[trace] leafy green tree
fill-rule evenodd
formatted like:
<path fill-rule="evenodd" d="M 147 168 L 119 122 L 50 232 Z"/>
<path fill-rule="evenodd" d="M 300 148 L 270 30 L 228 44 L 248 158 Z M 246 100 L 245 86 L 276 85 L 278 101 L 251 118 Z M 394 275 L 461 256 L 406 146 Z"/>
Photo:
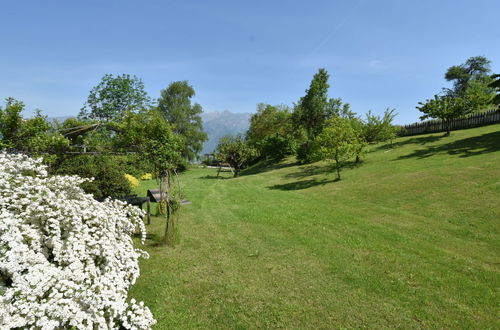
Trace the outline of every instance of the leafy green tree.
<path fill-rule="evenodd" d="M 465 96 L 469 101 L 474 108 L 474 112 L 475 111 L 487 110 L 490 105 L 492 104 L 495 97 L 495 93 L 493 88 L 489 85 L 494 81 L 492 77 L 486 75 L 486 76 L 475 79 L 470 81 L 466 90 Z"/>
<path fill-rule="evenodd" d="M 424 114 L 419 118 L 422 120 L 429 118 L 434 118 L 441 119 L 444 124 L 446 132 L 446 136 L 450 136 L 451 127 L 451 123 L 454 119 L 459 118 L 474 111 L 474 107 L 467 98 L 435 95 L 433 99 L 428 100 L 424 103 L 420 101 L 417 109 Z"/>
<path fill-rule="evenodd" d="M 106 74 L 101 80 L 101 82 L 91 90 L 87 100 L 80 112 L 79 117 L 82 119 L 94 119 L 103 122 L 107 122 L 119 119 L 124 115 L 126 111 L 131 111 L 135 112 L 144 110 L 151 106 L 151 100 L 144 89 L 144 85 L 141 79 L 135 76 L 131 76 L 128 74 L 117 75 L 116 77 L 111 74 Z"/>
<path fill-rule="evenodd" d="M 195 93 L 193 87 L 186 81 L 177 81 L 171 83 L 167 88 L 161 91 L 161 96 L 158 100 L 158 108 L 168 122 L 173 125 L 173 131 L 183 137 L 184 141 L 183 156 L 192 161 L 202 149 L 203 142 L 207 140 L 207 134 L 203 131 L 203 127 L 201 118 L 202 108 L 198 103 L 191 104 L 191 100 Z"/>
<path fill-rule="evenodd" d="M 174 235 L 177 211 L 180 207 L 181 193 L 176 183 L 177 179 L 176 170 L 183 162 L 182 154 L 183 146 L 183 140 L 179 135 L 174 133 L 171 125 L 164 119 L 162 114 L 155 109 L 145 112 L 137 113 L 127 112 L 123 121 L 118 124 L 117 131 L 116 143 L 118 147 L 127 148 L 125 147 L 133 146 L 140 151 L 144 158 L 149 162 L 153 172 L 160 183 L 160 193 L 162 200 L 160 203 L 160 208 L 165 208 L 166 220 L 164 242 L 170 245 L 174 245 Z"/>
<path fill-rule="evenodd" d="M 389 108 L 384 111 L 384 115 L 382 117 L 375 115 L 370 111 L 366 114 L 366 118 L 364 128 L 364 134 L 366 142 L 371 143 L 375 143 L 388 141 L 392 141 L 397 135 L 399 128 L 393 124 L 393 120 L 397 114 L 394 109 L 389 109 Z"/>
<path fill-rule="evenodd" d="M 492 102 L 498 106 L 500 106 L 500 74 L 495 74 L 491 76 L 492 80 L 492 81 L 489 85 L 493 90 L 494 97 L 493 98 Z"/>
<path fill-rule="evenodd" d="M 330 98 L 328 102 L 325 119 L 329 119 L 335 117 L 343 117 L 347 118 L 352 119 L 356 117 L 356 113 L 351 110 L 350 108 L 350 104 L 348 103 L 343 103 L 341 98 Z"/>
<path fill-rule="evenodd" d="M 364 154 L 367 143 L 365 136 L 365 127 L 366 127 L 364 122 L 361 118 L 357 117 L 353 117 L 351 118 L 347 118 L 349 121 L 354 133 L 355 137 L 355 142 L 353 146 L 353 150 L 356 158 L 355 159 L 356 164 L 359 164 L 361 161 L 361 156 Z"/>
<path fill-rule="evenodd" d="M 15 147 L 18 135 L 21 129 L 23 119 L 21 113 L 24 108 L 24 103 L 13 98 L 7 98 L 6 101 L 5 109 L 0 108 L 0 148 L 13 148 Z"/>
<path fill-rule="evenodd" d="M 243 137 L 239 136 L 234 137 L 230 135 L 226 135 L 219 140 L 219 144 L 216 148 L 215 154 L 216 158 L 220 160 L 228 163 L 233 169 L 233 176 L 237 177 L 242 169 L 257 155 L 256 151 L 245 141 Z"/>
<path fill-rule="evenodd" d="M 322 67 L 314 76 L 310 84 L 310 86 L 306 91 L 306 95 L 300 99 L 297 109 L 298 113 L 298 118 L 300 125 L 304 127 L 307 133 L 308 140 L 311 141 L 322 131 L 328 112 L 329 106 L 328 93 L 329 83 L 328 85 L 329 73 Z"/>
<path fill-rule="evenodd" d="M 465 63 L 448 68 L 445 74 L 445 80 L 453 82 L 453 89 L 448 89 L 447 92 L 448 96 L 464 97 L 470 82 L 473 80 L 486 76 L 490 71 L 490 67 L 491 61 L 483 56 L 476 56 L 468 59 Z"/>
<path fill-rule="evenodd" d="M 311 161 L 311 145 L 317 135 L 321 133 L 326 122 L 330 118 L 338 116 L 342 116 L 351 118 L 355 116 L 355 113 L 351 111 L 348 104 L 343 104 L 341 99 L 328 98 L 328 90 L 329 86 L 328 82 L 329 76 L 328 72 L 322 67 L 314 76 L 309 87 L 306 91 L 306 95 L 302 97 L 296 106 L 292 115 L 296 131 L 299 132 L 302 128 L 305 132 L 305 140 L 297 150 L 297 159 L 302 162 L 307 162 Z"/>
<path fill-rule="evenodd" d="M 295 153 L 295 140 L 292 122 L 292 115 L 288 107 L 281 105 L 275 106 L 260 103 L 257 107 L 257 113 L 253 114 L 250 119 L 250 126 L 246 134 L 247 142 L 258 151 L 260 158 L 276 160 L 280 160 L 289 155 Z"/>
<path fill-rule="evenodd" d="M 56 131 L 48 122 L 46 116 L 42 115 L 40 110 L 37 110 L 35 114 L 32 118 L 24 119 L 21 114 L 24 109 L 24 104 L 12 98 L 7 98 L 5 109 L 0 108 L 0 148 L 7 148 L 14 149 L 18 151 L 30 153 L 36 156 L 43 156 L 45 164 L 51 166 L 57 159 L 68 147 L 69 141 Z"/>
<path fill-rule="evenodd" d="M 340 170 L 344 162 L 356 155 L 358 149 L 359 149 L 357 136 L 349 118 L 335 117 L 328 120 L 324 129 L 316 138 L 313 145 L 314 154 L 316 159 L 334 161 L 337 174 L 337 179 L 340 180 Z"/>

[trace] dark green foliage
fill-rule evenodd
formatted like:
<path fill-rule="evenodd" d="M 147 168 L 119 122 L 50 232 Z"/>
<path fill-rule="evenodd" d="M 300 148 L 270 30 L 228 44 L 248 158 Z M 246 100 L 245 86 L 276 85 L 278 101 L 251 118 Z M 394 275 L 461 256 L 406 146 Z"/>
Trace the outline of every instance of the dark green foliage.
<path fill-rule="evenodd" d="M 331 108 L 328 98 L 328 90 L 329 86 L 328 82 L 329 76 L 328 72 L 323 68 L 321 68 L 311 81 L 309 89 L 306 90 L 306 95 L 302 97 L 296 109 L 300 126 L 304 127 L 307 133 L 307 137 L 309 141 L 312 141 L 322 130 L 329 111 Z"/>
<path fill-rule="evenodd" d="M 57 174 L 76 175 L 85 178 L 95 178 L 90 182 L 86 182 L 82 184 L 82 188 L 88 193 L 93 194 L 95 198 L 100 199 L 107 197 L 119 197 L 130 194 L 130 185 L 124 176 L 125 172 L 119 162 L 113 156 L 107 155 L 80 155 L 65 159 L 56 171 Z"/>
<path fill-rule="evenodd" d="M 114 146 L 116 150 L 134 150 L 138 152 L 149 165 L 153 173 L 160 177 L 169 171 L 177 169 L 184 163 L 181 153 L 182 149 L 182 138 L 178 135 L 174 134 L 170 125 L 157 110 L 148 110 L 150 111 L 138 113 L 127 112 L 121 122 L 116 125 L 117 134 L 114 139 Z"/>
<path fill-rule="evenodd" d="M 295 153 L 297 148 L 295 140 L 291 136 L 283 135 L 279 133 L 275 133 L 263 139 L 260 145 L 259 144 L 261 158 L 275 161 L 279 161 L 283 159 L 287 156 L 291 155 Z"/>
<path fill-rule="evenodd" d="M 20 101 L 13 98 L 6 98 L 6 104 L 5 109 L 0 108 L 0 148 L 14 148 L 16 143 L 17 137 L 20 132 L 22 123 L 22 117 L 21 112 L 24 108 L 24 104 Z"/>
<path fill-rule="evenodd" d="M 170 84 L 167 89 L 161 91 L 161 96 L 158 100 L 158 108 L 168 122 L 172 125 L 174 133 L 179 134 L 183 139 L 183 156 L 190 160 L 196 159 L 196 154 L 202 150 L 203 142 L 207 140 L 207 135 L 203 130 L 202 121 L 200 115 L 203 111 L 201 106 L 196 103 L 192 106 L 191 99 L 195 94 L 193 87 L 186 81 L 177 81 Z"/>
<path fill-rule="evenodd" d="M 500 74 L 495 74 L 491 76 L 492 80 L 492 81 L 489 85 L 494 91 L 494 97 L 492 101 L 494 103 L 498 106 L 500 106 Z"/>
<path fill-rule="evenodd" d="M 87 100 L 80 112 L 79 117 L 83 119 L 94 119 L 102 122 L 106 122 L 119 119 L 128 111 L 136 112 L 151 107 L 151 101 L 144 89 L 144 85 L 141 79 L 135 76 L 131 76 L 127 74 L 119 75 L 115 77 L 111 74 L 106 74 L 98 85 L 91 90 Z"/>
<path fill-rule="evenodd" d="M 464 97 L 467 91 L 468 86 L 471 81 L 486 76 L 489 71 L 490 73 L 490 65 L 491 61 L 483 56 L 476 56 L 468 59 L 465 63 L 448 68 L 445 74 L 445 80 L 453 82 L 453 89 L 448 89 L 446 93 L 450 96 L 460 97 Z"/>
<path fill-rule="evenodd" d="M 33 118 L 23 119 L 21 113 L 24 108 L 24 104 L 12 98 L 7 98 L 5 109 L 0 108 L 0 149 L 9 149 L 21 152 L 28 153 L 33 156 L 43 156 L 44 163 L 50 167 L 56 166 L 62 154 L 68 149 L 69 141 L 52 127 L 47 120 L 46 116 L 42 115 L 40 110 L 37 110 Z"/>
<path fill-rule="evenodd" d="M 280 160 L 289 155 L 293 154 L 296 148 L 296 144 L 292 122 L 292 115 L 287 106 L 274 106 L 266 104 L 259 104 L 257 107 L 257 113 L 253 114 L 250 120 L 250 126 L 246 135 L 248 143 L 257 151 L 262 159 Z"/>

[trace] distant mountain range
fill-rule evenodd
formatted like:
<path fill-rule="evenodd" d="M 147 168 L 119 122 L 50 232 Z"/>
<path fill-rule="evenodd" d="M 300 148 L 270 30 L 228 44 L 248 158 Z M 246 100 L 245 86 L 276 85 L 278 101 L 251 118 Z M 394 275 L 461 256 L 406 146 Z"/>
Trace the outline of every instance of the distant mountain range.
<path fill-rule="evenodd" d="M 202 118 L 204 131 L 208 134 L 208 140 L 204 143 L 201 155 L 213 152 L 217 145 L 220 138 L 225 135 L 230 134 L 234 135 L 239 134 L 243 134 L 248 130 L 251 113 L 233 113 L 226 110 L 221 112 L 212 112 L 202 113 L 201 118 Z"/>
<path fill-rule="evenodd" d="M 220 138 L 225 135 L 230 134 L 234 135 L 239 134 L 245 134 L 249 127 L 249 121 L 252 113 L 234 113 L 226 110 L 221 112 L 212 112 L 202 113 L 201 116 L 204 130 L 208 135 L 208 140 L 204 143 L 203 148 L 200 154 L 201 155 L 213 152 L 217 145 Z M 66 116 L 62 117 L 54 117 L 48 118 L 49 121 L 54 122 L 56 121 L 61 122 L 75 116 Z"/>

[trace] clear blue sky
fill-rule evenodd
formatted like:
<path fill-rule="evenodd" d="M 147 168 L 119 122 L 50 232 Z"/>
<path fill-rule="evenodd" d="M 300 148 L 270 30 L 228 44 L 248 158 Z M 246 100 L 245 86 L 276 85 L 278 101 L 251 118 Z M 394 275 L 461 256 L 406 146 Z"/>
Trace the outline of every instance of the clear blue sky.
<path fill-rule="evenodd" d="M 37 107 L 50 116 L 76 115 L 86 99 L 90 90 L 107 73 L 136 75 L 142 79 L 150 96 L 154 98 L 172 81 L 188 79 L 197 92 L 196 101 L 207 111 L 253 112 L 257 103 L 291 104 L 303 96 L 314 73 L 322 66 L 331 74 L 330 97 L 340 97 L 351 104 L 354 111 L 363 114 L 370 109 L 380 114 L 388 107 L 395 107 L 399 114 L 397 123 L 408 123 L 418 119 L 417 102 L 429 98 L 449 84 L 442 77 L 449 66 L 463 63 L 468 57 L 482 55 L 491 59 L 493 72 L 500 72 L 500 30 L 498 26 L 500 0 L 434 0 L 270 1 L 91 1 L 47 1 L 3 1 L 0 11 L 0 98 L 15 97 L 25 102 L 28 116 Z"/>

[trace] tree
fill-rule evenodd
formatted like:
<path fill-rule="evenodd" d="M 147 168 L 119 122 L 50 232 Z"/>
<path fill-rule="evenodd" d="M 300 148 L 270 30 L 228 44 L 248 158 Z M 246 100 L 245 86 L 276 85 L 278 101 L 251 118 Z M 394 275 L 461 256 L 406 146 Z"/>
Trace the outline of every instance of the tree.
<path fill-rule="evenodd" d="M 5 109 L 0 108 L 0 148 L 14 148 L 16 144 L 17 137 L 21 129 L 23 119 L 21 113 L 24 108 L 24 104 L 20 101 L 13 98 L 6 98 L 6 104 Z"/>
<path fill-rule="evenodd" d="M 5 148 L 27 153 L 37 156 L 42 156 L 46 165 L 54 165 L 59 159 L 64 151 L 66 151 L 70 141 L 54 129 L 47 120 L 46 116 L 42 115 L 41 110 L 36 110 L 35 114 L 32 118 L 24 119 L 21 114 L 24 109 L 24 103 L 9 97 L 6 101 L 6 105 L 5 109 L 0 108 L 0 149 Z"/>
<path fill-rule="evenodd" d="M 493 89 L 494 93 L 494 97 L 492 101 L 494 103 L 498 106 L 500 106 L 500 74 L 495 74 L 491 76 L 492 80 L 492 82 L 488 85 Z"/>
<path fill-rule="evenodd" d="M 322 67 L 314 76 L 310 84 L 310 86 L 306 91 L 306 95 L 300 99 L 297 110 L 299 111 L 298 121 L 300 121 L 300 125 L 304 127 L 307 133 L 308 140 L 311 141 L 322 131 L 327 115 L 327 111 L 329 106 L 328 93 L 329 83 L 328 85 L 329 73 Z"/>
<path fill-rule="evenodd" d="M 175 133 L 181 135 L 184 139 L 183 156 L 192 161 L 202 149 L 203 142 L 207 140 L 207 135 L 203 130 L 202 121 L 200 115 L 203 111 L 201 106 L 197 103 L 191 105 L 191 99 L 195 94 L 193 87 L 189 85 L 188 81 L 177 81 L 171 83 L 167 88 L 161 91 L 161 96 L 158 100 L 158 108 L 168 122 L 173 125 L 173 129 Z"/>
<path fill-rule="evenodd" d="M 478 79 L 485 76 L 490 70 L 490 65 L 491 61 L 483 56 L 470 57 L 465 63 L 460 65 L 456 65 L 448 68 L 445 74 L 445 80 L 453 82 L 453 89 L 447 89 L 447 94 L 450 96 L 460 97 L 464 97 L 470 82 L 473 80 Z"/>
<path fill-rule="evenodd" d="M 233 176 L 236 177 L 238 176 L 242 168 L 246 166 L 250 160 L 256 156 L 256 151 L 251 147 L 246 142 L 241 136 L 234 137 L 230 135 L 226 135 L 220 139 L 219 143 L 216 149 L 215 155 L 217 159 L 228 163 L 233 169 Z"/>
<path fill-rule="evenodd" d="M 337 179 L 340 180 L 340 170 L 343 163 L 350 158 L 356 155 L 358 147 L 358 139 L 349 119 L 340 117 L 336 117 L 327 121 L 326 126 L 322 132 L 317 136 L 314 142 L 314 154 L 317 159 L 335 161 L 335 168 L 337 172 Z"/>
<path fill-rule="evenodd" d="M 365 135 L 365 130 L 366 126 L 362 119 L 358 117 L 354 117 L 352 118 L 348 118 L 351 126 L 353 130 L 355 138 L 355 142 L 353 146 L 353 150 L 356 158 L 355 159 L 356 164 L 359 164 L 361 161 L 361 155 L 364 153 L 367 143 Z"/>
<path fill-rule="evenodd" d="M 397 114 L 395 109 L 388 108 L 384 111 L 384 115 L 382 117 L 372 114 L 370 110 L 366 115 L 366 119 L 364 127 L 364 135 L 366 142 L 371 143 L 383 142 L 388 141 L 392 141 L 396 136 L 399 129 L 397 126 L 393 125 L 393 120 Z"/>
<path fill-rule="evenodd" d="M 466 90 L 465 96 L 469 101 L 474 108 L 475 111 L 487 110 L 492 103 L 495 97 L 495 91 L 490 85 L 493 81 L 492 77 L 486 75 L 486 76 L 475 79 L 470 81 Z"/>
<path fill-rule="evenodd" d="M 177 179 L 176 170 L 183 162 L 182 154 L 183 146 L 183 141 L 181 137 L 173 132 L 172 127 L 168 122 L 164 120 L 163 115 L 155 109 L 145 112 L 137 113 L 129 112 L 126 114 L 124 120 L 118 125 L 117 130 L 116 145 L 120 147 L 134 146 L 149 162 L 153 172 L 160 183 L 160 197 L 161 195 L 160 207 L 165 207 L 166 221 L 164 242 L 171 245 L 174 245 L 174 235 L 176 220 L 176 213 L 180 206 L 180 192 L 175 182 Z"/>
<path fill-rule="evenodd" d="M 287 106 L 281 105 L 275 106 L 260 103 L 257 107 L 257 113 L 253 114 L 250 119 L 250 126 L 246 134 L 248 144 L 255 148 L 259 154 L 261 158 L 277 160 L 282 160 L 285 156 L 293 154 L 295 150 L 295 139 L 293 129 L 291 112 Z"/>
<path fill-rule="evenodd" d="M 117 75 L 115 78 L 112 74 L 106 74 L 101 80 L 101 82 L 91 90 L 87 100 L 80 112 L 79 117 L 83 119 L 94 119 L 103 122 L 107 122 L 119 119 L 128 111 L 137 112 L 151 107 L 151 100 L 144 89 L 144 85 L 141 79 L 135 76 L 131 76 L 128 74 Z"/>
<path fill-rule="evenodd" d="M 441 119 L 444 124 L 446 132 L 446 136 L 450 135 L 452 120 L 458 118 L 474 111 L 474 107 L 471 105 L 470 101 L 466 98 L 446 96 L 441 96 L 435 95 L 433 99 L 427 100 L 425 103 L 419 102 L 418 110 L 425 114 L 420 117 L 421 121 L 430 118 L 434 118 Z"/>

